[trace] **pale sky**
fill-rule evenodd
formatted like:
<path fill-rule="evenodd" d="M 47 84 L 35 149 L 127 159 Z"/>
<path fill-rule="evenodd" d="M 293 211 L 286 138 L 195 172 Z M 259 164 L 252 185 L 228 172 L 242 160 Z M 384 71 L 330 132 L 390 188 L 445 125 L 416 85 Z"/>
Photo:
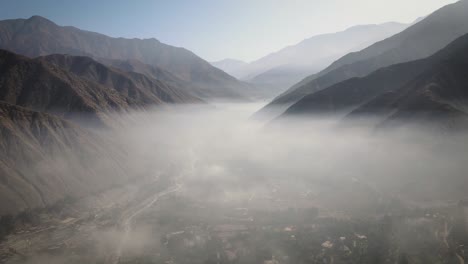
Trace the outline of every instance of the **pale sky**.
<path fill-rule="evenodd" d="M 340 31 L 355 25 L 382 23 L 392 21 L 409 23 L 419 17 L 427 15 L 439 8 L 457 0 L 132 0 L 41 0 L 0 0 L 0 19 L 15 18 L 26 18 L 36 14 L 46 17 L 61 25 L 70 25 L 116 37 L 124 37 L 155 38 L 168 44 L 187 48 L 208 61 L 212 61 L 229 58 L 251 61 L 289 45 L 318 34 Z"/>

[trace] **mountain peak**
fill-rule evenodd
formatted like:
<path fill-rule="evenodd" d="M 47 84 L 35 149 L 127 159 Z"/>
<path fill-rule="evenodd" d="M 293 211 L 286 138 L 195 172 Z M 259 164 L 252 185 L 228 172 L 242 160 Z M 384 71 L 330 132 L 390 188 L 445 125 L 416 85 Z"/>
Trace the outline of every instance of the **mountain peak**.
<path fill-rule="evenodd" d="M 44 17 L 38 15 L 34 15 L 32 16 L 25 21 L 28 21 L 38 23 L 38 22 L 45 23 L 50 23 L 55 24 L 55 23 L 51 21 Z"/>
<path fill-rule="evenodd" d="M 307 95 L 312 94 L 353 77 L 363 77 L 371 73 L 380 68 L 386 67 L 395 64 L 425 58 L 433 54 L 467 32 L 468 28 L 468 22 L 466 14 L 468 10 L 468 1 L 460 1 L 456 3 L 447 5 L 434 12 L 418 23 L 407 28 L 401 32 L 383 40 L 375 43 L 357 52 L 351 52 L 337 60 L 323 70 L 315 74 L 310 75 L 273 100 L 266 108 L 279 105 L 289 107 L 289 105 L 296 103 Z M 266 109 L 261 112 L 268 112 Z"/>
<path fill-rule="evenodd" d="M 186 49 L 165 44 L 154 38 L 147 39 L 129 38 L 117 38 L 69 26 L 60 26 L 44 17 L 35 15 L 28 19 L 10 20 L 3 20 L 0 24 L 0 48 L 7 49 L 28 57 L 35 57 L 54 54 L 84 55 L 90 57 L 114 60 L 122 60 L 133 59 L 158 68 L 162 68 L 174 75 L 187 91 L 196 97 L 219 98 L 246 98 L 243 94 L 250 91 L 247 84 L 241 82 L 229 75 L 212 66 L 207 62 Z"/>
<path fill-rule="evenodd" d="M 39 26 L 42 27 L 49 28 L 53 28 L 59 26 L 52 21 L 44 17 L 38 15 L 34 15 L 29 18 L 24 20 L 24 24 L 25 26 L 35 28 Z"/>

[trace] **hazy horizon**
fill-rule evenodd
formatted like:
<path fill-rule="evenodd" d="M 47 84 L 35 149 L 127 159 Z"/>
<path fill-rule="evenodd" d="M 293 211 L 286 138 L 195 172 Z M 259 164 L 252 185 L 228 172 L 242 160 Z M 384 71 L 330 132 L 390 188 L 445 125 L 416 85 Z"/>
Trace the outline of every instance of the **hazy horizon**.
<path fill-rule="evenodd" d="M 383 0 L 373 1 L 366 0 L 350 1 L 336 0 L 323 2 L 298 0 L 292 2 L 268 1 L 264 0 L 252 2 L 246 1 L 237 1 L 233 2 L 206 0 L 194 2 L 181 0 L 168 2 L 147 0 L 138 2 L 138 5 L 123 1 L 79 1 L 75 2 L 50 0 L 31 3 L 23 0 L 2 0 L 4 8 L 0 12 L 0 19 L 27 18 L 33 15 L 43 16 L 61 25 L 72 26 L 116 37 L 135 38 L 155 38 L 167 44 L 186 48 L 208 61 L 218 61 L 228 58 L 250 62 L 290 45 L 319 34 L 338 32 L 357 25 L 376 24 L 391 22 L 410 23 L 420 17 L 425 16 L 445 5 L 455 2 L 454 0 L 433 0 L 429 1 L 417 0 L 409 2 L 401 0 L 388 2 Z"/>

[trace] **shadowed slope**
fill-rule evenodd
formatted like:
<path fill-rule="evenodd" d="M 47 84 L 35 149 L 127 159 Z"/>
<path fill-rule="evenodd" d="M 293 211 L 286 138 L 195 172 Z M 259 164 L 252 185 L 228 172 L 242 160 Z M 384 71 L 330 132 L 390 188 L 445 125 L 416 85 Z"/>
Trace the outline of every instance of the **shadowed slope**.
<path fill-rule="evenodd" d="M 0 21 L 0 48 L 7 49 L 31 57 L 41 56 L 53 54 L 66 54 L 92 57 L 97 59 L 120 60 L 138 60 L 144 63 L 164 69 L 183 81 L 190 82 L 192 86 L 184 88 L 193 95 L 209 98 L 222 98 L 243 99 L 243 93 L 249 91 L 249 86 L 239 81 L 224 72 L 214 67 L 188 50 L 164 44 L 155 39 L 136 39 L 114 38 L 100 34 L 86 31 L 71 27 L 62 27 L 44 18 L 38 16 L 34 16 L 28 19 L 20 19 Z"/>
<path fill-rule="evenodd" d="M 88 119 L 99 124 L 107 123 L 107 113 L 114 111 L 124 111 L 131 108 L 138 108 L 150 105 L 157 105 L 167 103 L 199 102 L 199 100 L 182 91 L 178 91 L 160 82 L 135 73 L 125 73 L 109 68 L 86 57 L 76 57 L 61 55 L 56 55 L 35 59 L 31 59 L 5 51 L 0 51 L 0 100 L 39 111 L 49 112 L 65 118 L 77 120 Z"/>
<path fill-rule="evenodd" d="M 318 74 L 312 75 L 295 85 L 281 95 L 276 98 L 268 105 L 258 113 L 268 113 L 270 109 L 278 107 L 279 114 L 291 105 L 307 95 L 324 89 L 347 79 L 355 77 L 363 77 L 380 68 L 395 64 L 424 58 L 433 54 L 464 34 L 468 33 L 468 1 L 461 1 L 454 4 L 448 5 L 438 10 L 418 23 L 408 28 L 402 32 L 375 44 L 361 51 L 346 55 Z"/>
<path fill-rule="evenodd" d="M 363 78 L 354 78 L 337 84 L 313 94 L 306 96 L 288 109 L 283 116 L 300 115 L 347 115 L 348 118 L 373 117 L 386 123 L 391 120 L 400 121 L 424 122 L 441 121 L 446 124 L 453 122 L 454 117 L 466 119 L 468 112 L 468 76 L 467 72 L 468 66 L 468 35 L 464 35 L 431 57 L 421 60 L 399 64 L 380 69 Z"/>

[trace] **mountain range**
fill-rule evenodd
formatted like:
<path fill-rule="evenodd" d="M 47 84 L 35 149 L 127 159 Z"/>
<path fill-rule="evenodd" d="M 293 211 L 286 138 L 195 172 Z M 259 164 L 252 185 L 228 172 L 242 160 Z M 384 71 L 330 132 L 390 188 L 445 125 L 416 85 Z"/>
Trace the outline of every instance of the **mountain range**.
<path fill-rule="evenodd" d="M 411 61 L 428 57 L 441 49 L 457 38 L 468 33 L 468 18 L 466 15 L 468 11 L 468 1 L 459 1 L 459 2 L 445 6 L 413 25 L 398 34 L 376 43 L 358 52 L 354 52 L 344 56 L 333 63 L 328 67 L 316 74 L 309 76 L 286 91 L 277 97 L 270 103 L 256 114 L 257 117 L 268 116 L 276 116 L 284 112 L 287 108 L 301 99 L 305 96 L 327 88 L 342 81 L 355 77 L 363 77 L 380 68 L 399 63 Z"/>
<path fill-rule="evenodd" d="M 0 49 L 0 100 L 12 104 L 28 108 L 36 111 L 47 112 L 70 120 L 91 122 L 97 125 L 104 125 L 109 124 L 109 112 L 120 112 L 134 108 L 172 103 L 196 103 L 202 101 L 186 92 L 141 74 L 130 72 L 125 72 L 106 66 L 87 57 L 64 55 L 52 55 L 32 59 Z"/>
<path fill-rule="evenodd" d="M 78 197 L 129 181 L 125 152 L 99 132 L 116 126 L 116 114 L 174 104 L 202 104 L 216 100 L 248 100 L 268 97 L 282 86 L 316 71 L 322 70 L 304 79 L 276 98 L 257 115 L 272 114 L 284 119 L 293 116 L 309 117 L 326 115 L 351 120 L 371 117 L 376 127 L 386 127 L 402 121 L 407 123 L 430 122 L 448 128 L 468 127 L 468 24 L 468 1 L 461 1 L 442 8 L 411 26 L 394 23 L 354 27 L 342 32 L 314 37 L 249 64 L 240 61 L 228 60 L 212 63 L 226 71 L 218 69 L 186 49 L 169 46 L 154 39 L 133 39 L 115 38 L 70 27 L 63 27 L 37 15 L 28 19 L 0 20 L 0 215 L 17 213 L 27 209 L 48 206 L 67 197 Z M 240 72 L 254 85 L 239 81 L 227 73 Z"/>
<path fill-rule="evenodd" d="M 245 100 L 249 97 L 250 87 L 209 64 L 189 51 L 164 44 L 154 39 L 147 40 L 115 38 L 70 27 L 62 27 L 42 17 L 34 16 L 28 19 L 0 20 L 0 132 L 2 136 L 0 142 L 0 215 L 17 213 L 23 210 L 48 206 L 67 197 L 72 198 L 107 189 L 112 185 L 123 183 L 130 178 L 125 165 L 125 152 L 100 135 L 99 130 L 118 125 L 115 114 L 126 113 L 131 110 L 142 110 L 152 107 L 173 104 L 197 104 L 216 99 L 231 100 Z"/>
<path fill-rule="evenodd" d="M 334 61 L 347 53 L 360 50 L 378 41 L 393 35 L 405 29 L 409 25 L 393 22 L 376 25 L 367 25 L 355 26 L 340 32 L 318 35 L 304 40 L 299 43 L 284 48 L 276 52 L 272 53 L 250 63 L 246 63 L 234 60 L 225 60 L 211 64 L 242 80 L 261 86 L 269 86 L 277 92 L 283 91 L 307 76 L 320 70 L 328 66 Z"/>
<path fill-rule="evenodd" d="M 33 59 L 4 50 L 0 51 L 0 215 L 15 214 L 27 209 L 47 207 L 66 198 L 81 197 L 90 193 L 108 189 L 113 185 L 123 184 L 132 177 L 126 165 L 126 153 L 118 145 L 100 134 L 101 129 L 118 125 L 115 113 L 126 113 L 131 110 L 143 110 L 150 107 L 186 103 L 204 103 L 201 99 L 158 80 L 136 72 L 127 72 L 103 64 L 88 57 L 57 54 L 38 57 Z"/>
<path fill-rule="evenodd" d="M 290 107 L 282 116 L 313 115 L 334 115 L 343 116 L 347 119 L 364 118 L 373 118 L 378 126 L 388 126 L 394 122 L 416 123 L 433 122 L 442 124 L 446 127 L 465 126 L 468 122 L 468 75 L 466 71 L 468 67 L 468 33 L 453 42 L 429 58 L 394 65 L 380 69 L 363 78 L 352 78 L 315 93 L 306 96 Z"/>
<path fill-rule="evenodd" d="M 242 100 L 248 98 L 251 87 L 213 66 L 193 53 L 183 48 L 174 47 L 163 43 L 155 39 L 136 39 L 114 38 L 102 34 L 86 31 L 68 26 L 59 26 L 51 21 L 39 16 L 34 16 L 28 19 L 17 19 L 0 21 L 0 48 L 9 50 L 22 55 L 33 57 L 55 54 L 64 54 L 90 57 L 105 62 L 112 60 L 128 61 L 141 64 L 140 66 L 132 69 L 144 74 L 151 71 L 165 71 L 171 73 L 171 78 L 176 79 L 182 89 L 195 96 L 207 99 L 223 99 Z M 145 65 L 151 66 L 148 70 Z"/>

